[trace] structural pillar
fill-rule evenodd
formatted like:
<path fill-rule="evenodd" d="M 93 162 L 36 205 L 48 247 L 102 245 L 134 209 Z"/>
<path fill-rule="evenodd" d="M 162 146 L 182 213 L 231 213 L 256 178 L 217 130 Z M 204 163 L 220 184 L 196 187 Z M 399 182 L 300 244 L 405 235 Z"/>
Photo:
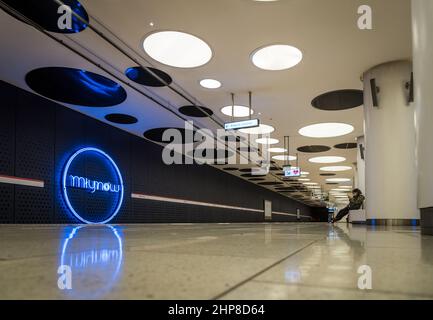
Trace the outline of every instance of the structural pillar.
<path fill-rule="evenodd" d="M 433 235 L 433 58 L 433 1 L 429 0 L 412 0 L 413 50 L 414 78 L 414 100 L 416 116 L 417 148 L 418 182 L 418 206 L 421 212 L 421 225 L 423 233 Z"/>
<path fill-rule="evenodd" d="M 408 102 L 409 92 L 407 85 L 411 78 L 412 66 L 410 61 L 396 61 L 382 64 L 375 67 L 366 72 L 363 77 L 364 87 L 365 137 L 365 182 L 367 223 L 372 224 L 401 225 L 414 225 L 419 223 L 419 211 L 417 205 L 417 173 L 415 159 L 416 139 L 414 117 L 414 106 Z"/>

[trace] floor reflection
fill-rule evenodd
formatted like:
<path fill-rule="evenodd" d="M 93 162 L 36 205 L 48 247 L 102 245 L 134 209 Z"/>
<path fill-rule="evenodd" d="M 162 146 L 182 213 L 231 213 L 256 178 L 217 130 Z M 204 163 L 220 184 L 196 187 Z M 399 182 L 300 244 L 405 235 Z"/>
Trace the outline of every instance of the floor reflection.
<path fill-rule="evenodd" d="M 119 279 L 121 272 L 123 260 L 123 254 L 122 233 L 119 227 L 104 225 L 106 226 L 88 226 L 66 227 L 64 231 L 65 236 L 62 240 L 61 245 L 59 264 L 59 281 L 64 284 L 63 291 L 67 297 L 81 299 L 97 299 L 102 298 L 111 291 L 113 287 Z M 67 278 L 68 266 L 69 267 L 71 278 Z M 70 285 L 66 285 L 66 281 L 70 281 Z M 63 286 L 59 284 L 59 289 Z"/>

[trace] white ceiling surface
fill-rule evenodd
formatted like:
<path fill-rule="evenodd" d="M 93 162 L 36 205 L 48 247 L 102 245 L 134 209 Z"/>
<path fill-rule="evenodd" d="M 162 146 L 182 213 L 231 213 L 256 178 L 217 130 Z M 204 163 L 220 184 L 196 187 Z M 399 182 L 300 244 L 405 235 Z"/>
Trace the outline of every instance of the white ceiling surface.
<path fill-rule="evenodd" d="M 231 103 L 230 92 L 236 93 L 236 104 L 248 104 L 248 90 L 253 91 L 253 108 L 260 113 L 262 122 L 274 126 L 277 130 L 271 135 L 282 142 L 272 147 L 282 147 L 284 134 L 292 136 L 291 153 L 299 146 L 318 144 L 332 146 L 338 143 L 354 142 L 356 137 L 363 134 L 363 108 L 333 112 L 316 110 L 310 105 L 311 100 L 318 95 L 328 91 L 342 89 L 362 89 L 360 75 L 372 66 L 387 61 L 411 58 L 410 0 L 282 0 L 275 2 L 258 2 L 244 0 L 81 0 L 90 16 L 97 19 L 156 67 L 171 75 L 174 81 L 216 113 L 221 119 L 230 120 L 219 112 L 220 108 Z M 57 65 L 82 68 L 102 74 L 104 73 L 21 23 L 0 12 L 0 31 L 2 42 L 0 73 L 2 78 L 28 90 L 24 80 L 25 73 L 37 67 Z M 213 59 L 204 66 L 192 69 L 179 69 L 162 65 L 148 57 L 141 46 L 145 35 L 157 30 L 175 30 L 194 34 L 207 42 L 213 50 Z M 121 105 L 109 108 L 92 108 L 68 106 L 97 118 L 113 112 L 129 113 L 139 118 L 139 124 L 122 128 L 140 136 L 147 128 L 179 125 L 179 119 L 128 89 L 128 100 Z M 299 48 L 304 53 L 303 61 L 296 67 L 283 71 L 265 71 L 258 69 L 251 63 L 250 54 L 259 47 L 275 43 L 288 44 Z M 101 58 L 109 62 L 120 73 L 134 64 L 87 29 L 79 34 L 66 37 L 80 43 Z M 343 137 L 327 139 L 312 139 L 299 136 L 298 131 L 302 126 L 322 122 L 345 122 L 355 126 L 355 132 Z M 321 165 L 307 162 L 310 157 L 326 155 L 344 156 L 348 160 L 341 165 L 350 165 L 356 161 L 356 150 L 334 150 L 318 154 L 300 154 L 300 163 L 303 170 L 311 172 L 310 179 L 323 185 L 326 179 L 318 174 Z M 362 31 L 357 28 L 357 7 L 362 4 L 369 4 L 373 10 L 373 30 Z M 158 89 L 150 88 L 152 92 L 170 101 L 176 107 L 188 104 L 166 88 Z M 205 78 L 213 78 L 222 82 L 223 87 L 216 90 L 202 89 L 198 82 Z M 353 177 L 353 171 L 337 173 L 337 177 Z M 206 127 L 216 128 L 210 120 L 198 120 Z"/>

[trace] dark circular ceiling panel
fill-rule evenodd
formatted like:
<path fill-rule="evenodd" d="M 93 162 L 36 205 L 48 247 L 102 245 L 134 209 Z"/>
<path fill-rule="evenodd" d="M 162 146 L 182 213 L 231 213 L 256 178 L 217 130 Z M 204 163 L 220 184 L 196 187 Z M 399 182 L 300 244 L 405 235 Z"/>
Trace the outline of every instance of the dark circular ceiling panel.
<path fill-rule="evenodd" d="M 180 144 L 185 144 L 187 132 L 190 137 L 194 137 L 194 132 L 192 131 L 187 131 L 183 128 L 170 128 L 166 127 L 168 128 L 157 128 L 151 129 L 147 131 L 143 134 L 144 137 L 152 141 L 166 144 L 171 143 L 175 140 L 173 138 L 169 141 L 163 141 L 163 134 L 168 130 L 172 129 L 176 130 L 180 133 L 182 140 Z"/>
<path fill-rule="evenodd" d="M 228 171 L 237 171 L 238 169 L 239 168 L 231 167 L 226 167 L 228 168 L 223 168 L 223 170 Z"/>
<path fill-rule="evenodd" d="M 126 76 L 131 80 L 142 85 L 153 87 L 164 87 L 170 85 L 172 82 L 172 78 L 165 72 L 158 69 L 149 67 L 145 69 L 141 67 L 130 67 L 125 72 Z M 157 77 L 153 76 L 154 73 Z"/>
<path fill-rule="evenodd" d="M 282 182 L 260 182 L 259 185 L 268 186 L 272 186 L 281 185 L 285 184 Z"/>
<path fill-rule="evenodd" d="M 338 144 L 334 146 L 334 148 L 339 149 L 356 149 L 358 147 L 357 143 L 341 143 L 343 144 Z"/>
<path fill-rule="evenodd" d="M 253 168 L 245 168 L 243 169 L 239 169 L 239 172 L 246 173 L 251 173 L 252 169 Z"/>
<path fill-rule="evenodd" d="M 332 176 L 336 176 L 336 174 L 334 173 L 323 173 L 319 175 L 327 177 Z"/>
<path fill-rule="evenodd" d="M 354 108 L 363 105 L 363 90 L 356 90 L 348 89 L 346 90 L 340 90 L 328 92 L 317 97 L 311 102 L 312 106 L 318 109 L 328 111 L 333 111 L 344 110 Z"/>
<path fill-rule="evenodd" d="M 218 138 L 226 142 L 239 142 L 247 140 L 244 137 L 240 136 L 233 135 L 227 134 L 229 135 L 223 135 Z"/>
<path fill-rule="evenodd" d="M 27 18 L 39 25 L 46 30 L 51 32 L 68 34 L 80 32 L 87 28 L 89 21 L 89 17 L 85 9 L 79 1 L 75 0 L 62 0 L 63 4 L 70 8 L 62 7 L 53 0 L 4 0 L 2 1 Z M 68 8 L 70 9 L 77 15 L 82 18 L 83 22 L 78 17 L 73 14 L 69 14 Z M 21 21 L 26 22 L 19 17 L 16 17 Z"/>
<path fill-rule="evenodd" d="M 247 174 L 242 174 L 241 177 L 248 178 L 254 178 L 263 177 L 267 175 L 260 175 L 256 174 L 254 175 L 250 173 L 245 173 Z"/>
<path fill-rule="evenodd" d="M 33 70 L 26 75 L 26 82 L 30 88 L 39 94 L 48 98 L 65 103 L 76 105 L 91 107 L 107 107 L 117 105 L 125 101 L 127 97 L 126 91 L 117 83 L 101 75 L 91 72 L 83 70 L 63 67 L 47 67 Z"/>
<path fill-rule="evenodd" d="M 213 115 L 213 111 L 208 108 L 204 107 L 190 106 L 184 106 L 180 108 L 179 107 L 179 112 L 180 112 L 185 115 L 191 117 L 203 118 L 212 116 Z"/>
<path fill-rule="evenodd" d="M 137 118 L 134 117 L 126 114 L 109 114 L 105 116 L 105 119 L 111 122 L 119 124 L 134 124 L 138 122 Z"/>
<path fill-rule="evenodd" d="M 187 154 L 192 157 L 193 155 L 196 160 L 203 161 L 208 159 L 215 162 L 215 163 L 219 162 L 223 162 L 220 160 L 226 160 L 234 154 L 234 153 L 228 150 L 206 149 L 196 149 L 194 150 L 187 153 Z M 227 164 L 227 161 L 225 161 L 224 164 Z M 223 153 L 222 155 L 220 154 Z M 219 163 L 222 164 L 224 163 Z"/>
<path fill-rule="evenodd" d="M 327 146 L 319 145 L 312 145 L 308 146 L 304 146 L 300 147 L 297 149 L 299 152 L 308 153 L 316 153 L 325 152 L 331 150 L 331 148 Z"/>
<path fill-rule="evenodd" d="M 262 181 L 265 181 L 265 179 L 261 178 L 252 178 L 247 180 L 251 181 L 256 182 Z"/>

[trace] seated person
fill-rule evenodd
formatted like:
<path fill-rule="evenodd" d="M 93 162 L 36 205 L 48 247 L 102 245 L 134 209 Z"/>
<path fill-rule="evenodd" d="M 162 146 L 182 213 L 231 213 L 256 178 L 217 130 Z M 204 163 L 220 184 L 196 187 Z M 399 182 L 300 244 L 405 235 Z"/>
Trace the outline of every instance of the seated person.
<path fill-rule="evenodd" d="M 340 210 L 336 217 L 333 219 L 332 223 L 338 222 L 339 221 L 344 218 L 347 214 L 349 214 L 350 210 L 358 210 L 362 208 L 365 198 L 362 193 L 359 189 L 354 189 L 352 192 L 353 196 L 350 200 L 349 204 L 344 208 Z"/>

